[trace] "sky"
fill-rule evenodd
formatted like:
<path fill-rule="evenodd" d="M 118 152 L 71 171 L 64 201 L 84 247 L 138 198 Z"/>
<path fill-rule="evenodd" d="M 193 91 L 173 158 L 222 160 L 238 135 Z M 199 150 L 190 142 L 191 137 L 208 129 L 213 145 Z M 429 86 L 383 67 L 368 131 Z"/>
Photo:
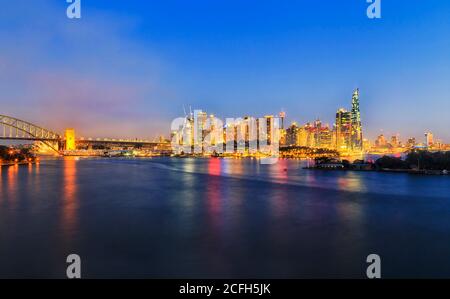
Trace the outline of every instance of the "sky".
<path fill-rule="evenodd" d="M 75 128 L 79 137 L 129 137 L 150 138 L 160 134 L 169 135 L 171 120 L 184 115 L 183 108 L 201 109 L 222 118 L 249 115 L 257 117 L 286 111 L 288 122 L 304 123 L 319 118 L 325 123 L 333 124 L 336 110 L 341 107 L 350 109 L 352 90 L 359 87 L 361 111 L 365 136 L 372 139 L 381 133 L 388 135 L 398 134 L 404 139 L 413 136 L 422 139 L 426 131 L 432 131 L 436 137 L 450 143 L 450 1 L 434 0 L 381 0 L 381 19 L 368 19 L 366 0 L 148 0 L 81 0 L 81 19 L 67 19 L 65 0 L 0 0 L 0 114 L 16 117 L 59 132 L 69 127 Z"/>

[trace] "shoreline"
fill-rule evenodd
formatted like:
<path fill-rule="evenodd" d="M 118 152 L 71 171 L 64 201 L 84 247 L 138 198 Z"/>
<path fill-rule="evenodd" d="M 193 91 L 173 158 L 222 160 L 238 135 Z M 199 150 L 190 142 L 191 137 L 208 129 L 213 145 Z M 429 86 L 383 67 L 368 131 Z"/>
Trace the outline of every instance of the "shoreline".
<path fill-rule="evenodd" d="M 16 162 L 6 163 L 2 163 L 1 162 L 0 167 L 8 167 L 17 165 L 18 166 L 23 165 L 36 164 L 36 161 L 30 161 L 32 162 L 27 161 L 25 162 Z"/>
<path fill-rule="evenodd" d="M 367 169 L 355 169 L 329 168 L 309 167 L 305 167 L 302 169 L 308 170 L 312 170 L 333 171 L 339 171 L 346 172 L 344 171 L 359 172 L 373 172 L 384 173 L 382 172 L 389 173 L 402 173 L 418 175 L 425 175 L 446 176 L 450 175 L 450 173 L 446 173 L 445 174 L 443 170 L 424 170 L 402 169 L 375 169 L 371 170 Z"/>
<path fill-rule="evenodd" d="M 353 172 L 362 172 L 395 173 L 403 173 L 417 175 L 427 175 L 442 176 L 446 176 L 450 175 L 450 172 L 446 172 L 443 170 L 425 170 L 403 169 L 354 169 L 332 168 L 319 167 L 313 166 L 307 167 L 302 167 L 302 169 L 307 170 L 330 171 L 337 171 L 344 172 L 348 171 Z M 249 159 L 253 160 L 259 158 L 251 157 L 202 157 L 170 156 L 146 156 L 142 157 L 136 156 L 132 157 L 122 156 L 113 157 L 103 156 L 68 156 L 66 157 L 81 158 L 86 158 L 90 157 L 95 158 L 105 158 L 109 159 L 114 158 L 159 158 L 166 157 L 179 159 L 190 158 L 222 159 L 226 159 L 233 158 L 237 160 Z M 0 167 L 8 167 L 17 165 L 18 166 L 24 165 L 37 164 L 36 160 L 32 161 L 28 161 L 16 162 L 4 163 L 0 164 Z M 307 160 L 313 158 L 278 158 L 281 160 Z"/>

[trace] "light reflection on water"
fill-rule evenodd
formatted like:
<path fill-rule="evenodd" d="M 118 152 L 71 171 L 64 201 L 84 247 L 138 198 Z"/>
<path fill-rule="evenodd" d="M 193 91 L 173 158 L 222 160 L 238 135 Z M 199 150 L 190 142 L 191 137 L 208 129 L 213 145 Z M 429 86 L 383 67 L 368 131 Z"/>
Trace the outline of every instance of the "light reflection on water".
<path fill-rule="evenodd" d="M 0 178 L 0 245 L 0 277 L 65 277 L 65 255 L 76 252 L 87 259 L 85 277 L 191 277 L 196 278 L 263 277 L 362 277 L 365 258 L 368 253 L 376 252 L 396 262 L 385 270 L 386 276 L 401 277 L 422 273 L 432 277 L 450 277 L 450 258 L 437 253 L 450 251 L 450 210 L 448 177 L 421 177 L 402 174 L 383 174 L 371 172 L 312 171 L 302 169 L 306 161 L 282 160 L 272 165 L 261 165 L 258 160 L 209 159 L 82 159 L 65 158 L 61 160 L 48 160 L 36 165 L 2 168 Z M 413 268 L 410 257 L 419 261 L 420 269 Z"/>
<path fill-rule="evenodd" d="M 19 167 L 18 165 L 16 165 L 8 167 L 7 174 L 7 190 L 8 198 L 10 198 L 10 200 L 9 204 L 14 205 L 16 202 L 16 196 L 18 186 L 17 185 L 17 178 Z"/>
<path fill-rule="evenodd" d="M 280 159 L 276 164 L 263 165 L 256 159 L 241 160 L 231 159 L 212 159 L 216 164 L 220 164 L 220 170 L 216 169 L 210 169 L 209 163 L 209 159 L 180 159 L 162 163 L 157 161 L 153 163 L 156 166 L 162 166 L 177 171 L 202 174 L 219 175 L 228 177 L 271 182 L 283 184 L 330 189 L 353 192 L 425 196 L 447 197 L 448 185 L 448 177 L 433 176 L 427 177 L 404 174 L 368 172 L 313 170 L 306 170 L 302 168 L 307 166 L 308 160 L 292 160 Z M 429 190 L 430 186 L 435 192 L 430 194 Z"/>
<path fill-rule="evenodd" d="M 64 232 L 64 235 L 69 237 L 66 239 L 70 240 L 70 236 L 76 232 L 76 228 L 78 220 L 77 213 L 78 208 L 77 183 L 77 160 L 73 157 L 65 157 L 63 161 L 63 181 L 61 186 L 63 190 L 62 193 L 62 223 L 61 227 Z"/>

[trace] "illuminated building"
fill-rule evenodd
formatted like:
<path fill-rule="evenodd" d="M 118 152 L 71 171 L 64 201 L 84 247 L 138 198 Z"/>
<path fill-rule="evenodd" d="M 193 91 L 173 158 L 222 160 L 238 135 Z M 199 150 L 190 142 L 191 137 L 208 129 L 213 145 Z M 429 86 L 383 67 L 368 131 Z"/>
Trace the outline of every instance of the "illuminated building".
<path fill-rule="evenodd" d="M 284 126 L 284 122 L 286 115 L 287 114 L 283 111 L 279 113 L 279 117 L 281 122 L 280 133 L 280 145 L 285 145 L 286 143 L 286 131 Z"/>
<path fill-rule="evenodd" d="M 203 110 L 194 110 L 194 133 L 193 135 L 195 152 L 198 153 L 203 153 L 204 149 L 204 141 L 205 133 L 204 131 L 206 127 L 207 117 L 207 113 L 202 111 Z"/>
<path fill-rule="evenodd" d="M 297 146 L 306 147 L 308 146 L 308 140 L 309 132 L 307 127 L 305 126 L 303 126 L 298 128 L 297 139 L 296 144 Z"/>
<path fill-rule="evenodd" d="M 408 148 L 414 148 L 416 145 L 416 139 L 413 137 L 412 137 L 408 139 L 406 146 Z"/>
<path fill-rule="evenodd" d="M 75 130 L 71 128 L 65 130 L 65 149 L 68 150 L 76 150 L 75 137 Z"/>
<path fill-rule="evenodd" d="M 333 125 L 333 128 L 331 132 L 332 134 L 332 148 L 335 149 L 336 149 L 337 141 L 337 135 L 336 133 L 337 127 L 335 122 Z"/>
<path fill-rule="evenodd" d="M 173 127 L 171 133 L 171 143 L 175 154 L 192 153 L 193 149 L 194 139 L 194 120 L 192 114 L 185 116 L 181 123 L 174 124 L 179 127 Z"/>
<path fill-rule="evenodd" d="M 266 126 L 267 130 L 267 143 L 269 146 L 272 142 L 272 134 L 271 130 L 273 123 L 274 118 L 273 115 L 267 115 L 263 118 L 265 118 L 267 127 Z M 261 137 L 260 140 L 261 142 Z"/>
<path fill-rule="evenodd" d="M 294 121 L 286 130 L 286 138 L 285 145 L 294 146 L 300 145 L 298 143 L 299 128 L 295 122 Z"/>
<path fill-rule="evenodd" d="M 311 147 L 311 148 L 315 146 L 315 130 L 313 124 L 312 126 L 310 122 L 306 123 L 304 127 L 305 133 L 305 141 L 306 139 L 305 146 L 307 147 Z"/>
<path fill-rule="evenodd" d="M 391 141 L 390 144 L 392 147 L 396 147 L 400 146 L 400 142 L 399 141 L 398 136 L 395 135 L 391 137 Z"/>
<path fill-rule="evenodd" d="M 336 136 L 336 149 L 339 151 L 347 151 L 351 150 L 352 146 L 351 147 L 352 139 L 352 113 L 342 108 L 337 111 L 336 116 L 336 128 L 335 132 Z"/>
<path fill-rule="evenodd" d="M 194 110 L 194 112 L 185 117 L 183 122 L 178 128 L 174 128 L 171 134 L 172 140 L 171 144 L 178 148 L 173 151 L 177 154 L 215 155 L 220 154 L 245 156 L 250 154 L 253 155 L 272 155 L 278 153 L 281 137 L 279 118 L 272 115 L 268 115 L 261 118 L 255 118 L 248 116 L 241 118 L 227 118 L 225 124 L 213 115 L 209 115 L 201 110 Z"/>
<path fill-rule="evenodd" d="M 247 116 L 243 118 L 245 119 L 237 119 L 235 123 L 235 137 L 236 151 L 239 153 L 248 153 L 249 131 L 250 130 L 249 125 L 249 119 L 251 119 Z"/>
<path fill-rule="evenodd" d="M 371 143 L 370 140 L 366 139 L 363 139 L 363 150 L 365 151 L 369 151 L 371 147 Z"/>
<path fill-rule="evenodd" d="M 312 126 L 311 123 L 307 123 L 303 126 L 299 126 L 294 121 L 286 131 L 286 145 L 295 146 L 315 148 L 325 148 L 330 149 L 334 148 L 333 139 L 333 131 L 329 127 L 329 125 L 323 126 L 320 120 L 316 120 Z"/>
<path fill-rule="evenodd" d="M 433 148 L 437 150 L 443 150 L 445 148 L 445 144 L 441 141 L 443 140 L 437 140 L 433 142 Z"/>
<path fill-rule="evenodd" d="M 192 153 L 194 148 L 194 119 L 192 114 L 190 114 L 185 116 L 182 124 L 178 128 L 174 128 L 171 134 L 172 140 L 177 146 L 173 149 L 176 154 L 188 153 Z"/>
<path fill-rule="evenodd" d="M 433 134 L 431 132 L 427 132 L 426 134 L 425 132 L 425 144 L 427 148 L 430 147 L 432 147 L 433 143 Z"/>
<path fill-rule="evenodd" d="M 186 152 L 193 152 L 194 144 L 194 118 L 192 114 L 190 114 L 186 119 L 185 128 L 184 126 L 183 144 L 186 145 Z"/>
<path fill-rule="evenodd" d="M 384 135 L 382 134 L 378 136 L 375 142 L 376 147 L 385 147 L 387 146 L 387 142 Z"/>
<path fill-rule="evenodd" d="M 320 132 L 319 133 L 319 142 L 318 147 L 323 148 L 330 149 L 334 148 L 332 141 L 333 141 L 333 136 L 332 138 L 333 133 L 330 129 L 328 125 L 326 126 L 321 128 Z"/>
<path fill-rule="evenodd" d="M 351 121 L 351 149 L 354 151 L 361 151 L 362 149 L 362 141 L 363 139 L 362 128 L 360 111 L 359 98 L 359 89 L 356 89 L 353 94 L 352 98 Z"/>
<path fill-rule="evenodd" d="M 211 113 L 207 119 L 203 132 L 203 153 L 210 154 L 219 153 L 223 153 L 223 146 L 224 134 L 223 125 L 222 121 L 217 118 Z"/>
<path fill-rule="evenodd" d="M 209 125 L 205 131 L 205 135 L 206 134 L 210 136 L 210 141 L 211 145 L 216 145 L 216 144 L 220 138 L 220 134 L 217 134 L 217 126 L 216 119 L 212 113 L 209 117 L 208 121 Z"/>
<path fill-rule="evenodd" d="M 284 129 L 284 120 L 286 116 L 286 113 L 283 111 L 279 113 L 279 117 L 281 122 L 281 129 Z"/>
<path fill-rule="evenodd" d="M 316 147 L 317 148 L 321 147 L 320 137 L 322 126 L 322 124 L 320 120 L 318 119 L 314 122 L 314 126 L 312 129 L 313 138 L 313 142 L 312 147 Z"/>

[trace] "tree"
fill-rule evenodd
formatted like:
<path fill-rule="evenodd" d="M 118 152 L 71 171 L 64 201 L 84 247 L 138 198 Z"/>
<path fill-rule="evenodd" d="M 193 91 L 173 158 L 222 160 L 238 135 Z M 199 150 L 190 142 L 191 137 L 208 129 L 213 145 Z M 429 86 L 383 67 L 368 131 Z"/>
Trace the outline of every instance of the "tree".
<path fill-rule="evenodd" d="M 387 156 L 383 156 L 383 157 L 376 160 L 375 164 L 377 168 L 386 169 L 408 169 L 408 163 L 404 161 L 400 158 L 398 158 Z"/>

